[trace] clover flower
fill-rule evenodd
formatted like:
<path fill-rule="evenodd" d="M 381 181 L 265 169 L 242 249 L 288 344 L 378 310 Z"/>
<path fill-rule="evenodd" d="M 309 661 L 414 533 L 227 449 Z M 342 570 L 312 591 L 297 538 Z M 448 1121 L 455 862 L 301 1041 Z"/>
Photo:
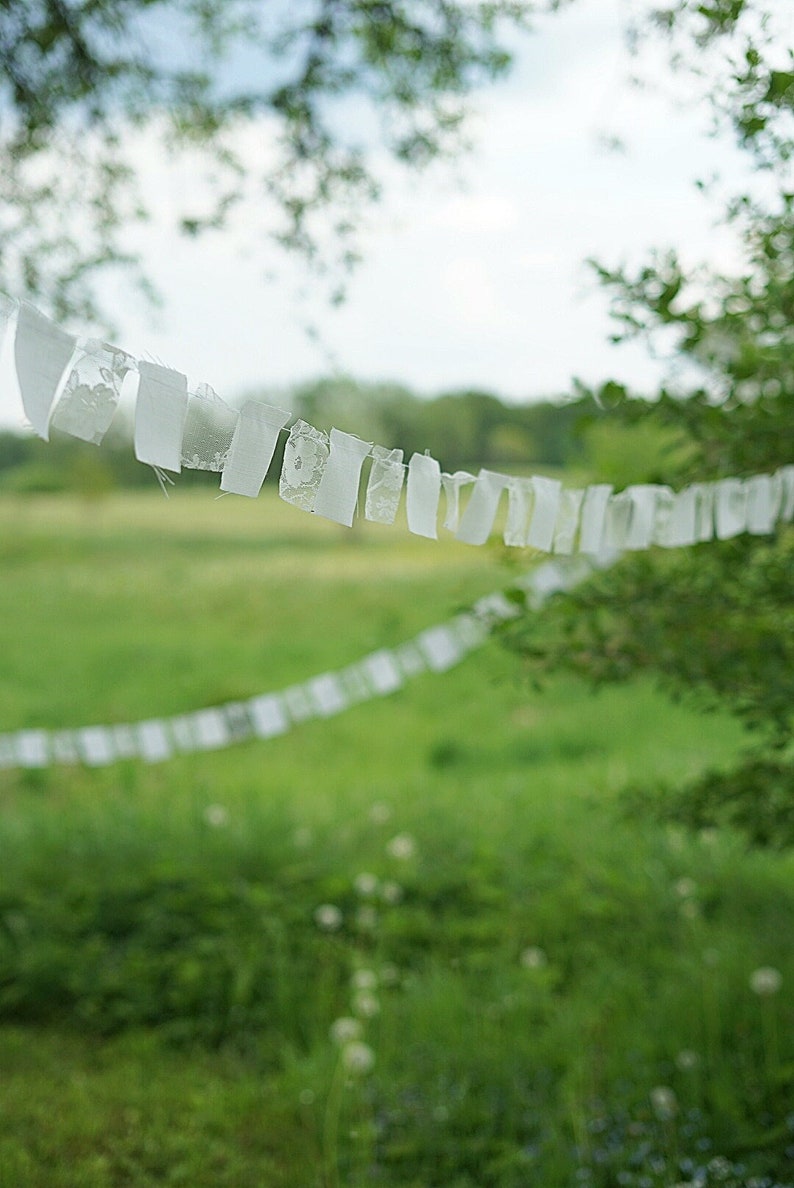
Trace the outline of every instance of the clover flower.
<path fill-rule="evenodd" d="M 521 963 L 525 968 L 536 969 L 545 967 L 548 963 L 548 959 L 544 950 L 537 946 L 530 946 L 523 950 L 520 959 Z"/>
<path fill-rule="evenodd" d="M 335 1019 L 330 1028 L 330 1036 L 334 1043 L 341 1047 L 360 1039 L 362 1032 L 362 1023 L 357 1019 L 352 1017 L 345 1016 Z"/>
<path fill-rule="evenodd" d="M 363 898 L 367 898 L 372 896 L 376 893 L 379 883 L 377 877 L 370 872 L 362 872 L 355 877 L 354 886 L 356 893 Z"/>
<path fill-rule="evenodd" d="M 397 835 L 391 839 L 387 845 L 387 851 L 391 857 L 401 860 L 407 860 L 413 857 L 416 851 L 416 847 L 415 842 L 412 836 L 406 833 L 402 833 Z"/>

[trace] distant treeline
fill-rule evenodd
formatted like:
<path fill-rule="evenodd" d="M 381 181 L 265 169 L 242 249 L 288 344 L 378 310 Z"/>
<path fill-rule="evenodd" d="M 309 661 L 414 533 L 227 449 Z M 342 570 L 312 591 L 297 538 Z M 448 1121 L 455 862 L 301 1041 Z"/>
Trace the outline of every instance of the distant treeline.
<path fill-rule="evenodd" d="M 556 468 L 582 463 L 587 452 L 581 430 L 600 410 L 592 400 L 508 404 L 492 393 L 476 390 L 452 392 L 426 399 L 395 383 L 366 384 L 342 377 L 309 382 L 288 392 L 251 392 L 246 396 L 285 406 L 317 427 L 326 430 L 333 426 L 386 446 L 403 448 L 406 459 L 414 452 L 429 451 L 447 471 L 483 466 L 520 472 L 539 467 Z M 128 416 L 120 412 L 100 450 L 53 430 L 49 444 L 29 434 L 0 431 L 0 490 L 43 493 L 68 490 L 96 495 L 120 487 L 150 486 L 152 471 L 135 460 L 132 448 L 132 427 Z M 206 476 L 185 470 L 179 483 L 206 482 Z M 268 476 L 270 481 L 277 479 L 281 459 L 277 456 Z"/>

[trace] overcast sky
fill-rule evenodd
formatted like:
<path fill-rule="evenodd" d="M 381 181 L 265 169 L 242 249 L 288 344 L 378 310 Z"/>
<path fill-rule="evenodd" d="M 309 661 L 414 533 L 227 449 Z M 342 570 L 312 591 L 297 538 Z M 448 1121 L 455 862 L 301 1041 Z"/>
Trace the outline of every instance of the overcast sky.
<path fill-rule="evenodd" d="M 149 227 L 135 233 L 148 273 L 166 301 L 155 319 L 121 287 L 111 297 L 119 347 L 157 359 L 231 397 L 251 389 L 289 384 L 338 370 L 366 380 L 394 379 L 425 393 L 477 385 L 516 401 L 564 393 L 576 376 L 593 383 L 611 376 L 648 391 L 661 370 L 639 347 L 610 347 L 607 302 L 583 263 L 591 255 L 610 263 L 640 259 L 650 246 L 674 244 L 692 261 L 702 258 L 730 260 L 730 240 L 712 226 L 714 211 L 692 183 L 716 169 L 735 177 L 741 165 L 731 145 L 706 138 L 707 113 L 696 107 L 677 111 L 668 99 L 626 85 L 633 66 L 622 41 L 627 8 L 622 0 L 579 0 L 568 12 L 545 20 L 522 45 L 511 79 L 476 96 L 475 149 L 459 167 L 424 178 L 396 179 L 371 220 L 364 259 L 342 309 L 331 309 L 298 266 L 273 249 L 263 255 L 259 239 L 253 252 L 245 224 L 225 234 L 191 241 L 177 237 L 173 224 L 193 183 L 188 169 L 170 169 L 146 141 L 135 148 L 155 217 Z M 626 144 L 625 152 L 607 151 L 604 142 L 616 136 Z M 308 324 L 320 330 L 316 342 L 305 333 Z M 15 418 L 6 401 L 3 419 Z"/>

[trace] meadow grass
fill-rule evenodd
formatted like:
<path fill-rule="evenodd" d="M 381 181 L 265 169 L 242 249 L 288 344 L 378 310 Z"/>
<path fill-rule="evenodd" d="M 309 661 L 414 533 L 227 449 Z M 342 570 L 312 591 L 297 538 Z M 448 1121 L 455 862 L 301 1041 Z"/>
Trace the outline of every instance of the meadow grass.
<path fill-rule="evenodd" d="M 630 782 L 683 779 L 729 759 L 744 742 L 734 722 L 670 702 L 645 682 L 597 695 L 566 678 L 535 690 L 516 659 L 493 641 L 448 674 L 419 676 L 397 693 L 271 740 L 149 765 L 0 772 L 0 874 L 0 1186 L 114 1185 L 418 1186 L 631 1185 L 789 1183 L 784 1170 L 793 1154 L 791 996 L 750 990 L 752 971 L 769 967 L 792 986 L 792 859 L 748 852 L 729 834 L 689 835 L 625 810 L 623 791 Z M 402 527 L 341 529 L 265 497 L 218 501 L 204 490 L 88 501 L 6 498 L 0 504 L 1 726 L 70 727 L 173 714 L 277 689 L 401 642 L 510 581 L 531 557 L 409 537 Z M 355 1019 L 346 1044 L 336 1044 L 329 1031 L 337 1019 Z"/>

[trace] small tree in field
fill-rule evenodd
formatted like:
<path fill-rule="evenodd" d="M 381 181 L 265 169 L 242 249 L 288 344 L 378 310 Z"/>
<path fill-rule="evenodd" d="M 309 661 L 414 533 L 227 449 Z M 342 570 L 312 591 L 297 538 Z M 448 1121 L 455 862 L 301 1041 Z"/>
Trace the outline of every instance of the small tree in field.
<path fill-rule="evenodd" d="M 646 479 L 679 487 L 689 481 L 772 472 L 794 460 L 794 180 L 794 54 L 790 45 L 776 36 L 768 5 L 756 0 L 681 1 L 654 14 L 656 24 L 672 39 L 679 69 L 703 62 L 712 108 L 721 123 L 728 122 L 757 170 L 748 192 L 729 201 L 726 214 L 736 231 L 744 265 L 728 276 L 707 268 L 687 271 L 674 251 L 659 253 L 635 273 L 598 266 L 599 277 L 612 295 L 618 338 L 674 339 L 676 354 L 690 380 L 660 392 L 652 405 L 632 399 L 614 382 L 595 395 L 619 424 L 652 421 L 667 428 L 672 447 Z M 794 532 L 781 528 L 774 538 L 745 536 L 670 553 L 661 551 L 631 556 L 548 608 L 541 620 L 526 619 L 508 633 L 509 642 L 542 670 L 570 669 L 600 683 L 622 681 L 644 671 L 654 674 L 677 695 L 695 694 L 730 710 L 750 729 L 753 745 L 734 769 L 712 773 L 662 799 L 666 809 L 693 825 L 729 823 L 743 830 L 755 844 L 782 846 L 794 845 L 794 752 L 790 743 L 794 704 Z"/>

